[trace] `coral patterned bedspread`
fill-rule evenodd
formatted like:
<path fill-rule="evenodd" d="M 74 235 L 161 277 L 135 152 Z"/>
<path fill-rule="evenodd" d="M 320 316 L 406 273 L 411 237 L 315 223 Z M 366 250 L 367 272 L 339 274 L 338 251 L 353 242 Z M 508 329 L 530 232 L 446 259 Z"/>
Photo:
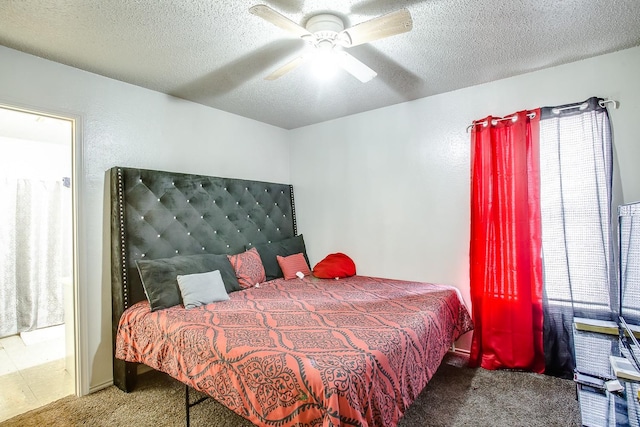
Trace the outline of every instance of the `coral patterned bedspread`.
<path fill-rule="evenodd" d="M 262 284 L 258 287 L 232 293 L 229 300 L 187 310 L 180 306 L 151 313 L 147 301 L 138 303 L 128 309 L 121 317 L 116 345 L 116 357 L 132 362 L 141 362 L 211 396 L 232 410 L 259 426 L 395 426 L 407 408 L 416 398 L 435 372 L 453 341 L 472 328 L 470 315 L 453 288 L 431 284 L 356 276 L 338 280 L 308 278 L 291 280 L 277 279 Z"/>

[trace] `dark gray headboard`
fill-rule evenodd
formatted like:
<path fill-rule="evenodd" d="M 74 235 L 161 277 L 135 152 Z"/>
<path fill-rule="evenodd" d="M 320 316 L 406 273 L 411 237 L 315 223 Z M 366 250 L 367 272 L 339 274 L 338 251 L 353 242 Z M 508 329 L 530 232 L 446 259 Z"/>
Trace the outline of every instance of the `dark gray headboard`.
<path fill-rule="evenodd" d="M 114 341 L 119 320 L 124 310 L 137 302 L 146 298 L 135 264 L 135 260 L 165 258 L 177 255 L 240 253 L 248 247 L 265 242 L 282 240 L 297 235 L 292 185 L 283 184 L 119 167 L 110 169 L 111 193 L 112 303 L 113 337 Z M 114 384 L 124 390 L 131 390 L 135 383 L 135 365 L 114 358 Z"/>

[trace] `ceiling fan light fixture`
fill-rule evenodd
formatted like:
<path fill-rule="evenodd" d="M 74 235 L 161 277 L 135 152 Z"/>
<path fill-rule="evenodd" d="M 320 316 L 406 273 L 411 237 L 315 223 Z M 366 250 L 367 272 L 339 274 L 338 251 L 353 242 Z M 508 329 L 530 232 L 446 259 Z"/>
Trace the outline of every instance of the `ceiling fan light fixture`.
<path fill-rule="evenodd" d="M 257 5 L 250 8 L 250 12 L 296 36 L 307 42 L 314 52 L 298 57 L 277 69 L 267 76 L 265 80 L 274 80 L 296 68 L 307 58 L 312 58 L 314 73 L 325 78 L 341 68 L 363 83 L 371 80 L 377 76 L 376 72 L 358 59 L 341 49 L 355 46 L 410 31 L 413 25 L 411 15 L 406 8 L 377 17 L 345 29 L 343 20 L 338 16 L 328 13 L 323 13 L 313 16 L 307 20 L 305 27 L 297 24 L 266 5 Z"/>
<path fill-rule="evenodd" d="M 340 67 L 336 53 L 332 48 L 325 48 L 321 47 L 316 49 L 312 56 L 311 64 L 313 75 L 320 80 L 327 80 L 332 78 L 336 75 L 338 70 Z"/>

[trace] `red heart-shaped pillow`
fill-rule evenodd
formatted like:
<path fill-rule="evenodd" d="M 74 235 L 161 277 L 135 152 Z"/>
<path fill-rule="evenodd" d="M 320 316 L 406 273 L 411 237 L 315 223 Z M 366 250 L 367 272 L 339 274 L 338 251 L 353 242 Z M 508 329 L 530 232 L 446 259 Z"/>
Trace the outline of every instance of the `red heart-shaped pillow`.
<path fill-rule="evenodd" d="M 320 278 L 342 278 L 352 276 L 356 274 L 356 266 L 352 259 L 344 253 L 334 253 L 328 255 L 314 266 L 313 271 L 313 276 Z"/>

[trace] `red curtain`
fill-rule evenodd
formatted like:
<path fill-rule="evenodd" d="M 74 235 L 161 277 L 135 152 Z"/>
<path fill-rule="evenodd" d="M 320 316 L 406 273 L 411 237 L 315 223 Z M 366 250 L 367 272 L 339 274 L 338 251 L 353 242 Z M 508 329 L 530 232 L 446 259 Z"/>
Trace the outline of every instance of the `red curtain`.
<path fill-rule="evenodd" d="M 490 369 L 511 368 L 543 373 L 545 365 L 543 346 L 541 229 L 539 195 L 539 110 L 518 112 L 506 120 L 489 117 L 473 126 L 471 141 L 471 231 L 470 254 L 470 287 L 474 325 L 470 359 L 470 365 Z"/>

